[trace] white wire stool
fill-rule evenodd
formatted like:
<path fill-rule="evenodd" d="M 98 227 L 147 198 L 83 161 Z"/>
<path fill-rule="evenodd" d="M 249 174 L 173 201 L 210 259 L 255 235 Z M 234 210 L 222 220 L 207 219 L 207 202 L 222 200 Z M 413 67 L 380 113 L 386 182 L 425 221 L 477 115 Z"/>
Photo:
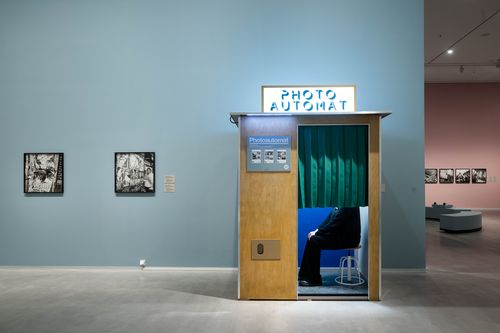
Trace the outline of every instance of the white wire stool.
<path fill-rule="evenodd" d="M 361 276 L 359 268 L 359 263 L 358 259 L 351 255 L 351 251 L 354 252 L 354 250 L 361 249 L 361 244 L 356 247 L 352 248 L 347 248 L 349 255 L 341 257 L 340 266 L 341 270 L 340 275 L 335 278 L 335 282 L 342 285 L 349 286 L 355 286 L 363 284 L 365 281 Z M 348 272 L 344 272 L 345 269 Z M 354 269 L 354 274 L 352 273 Z"/>

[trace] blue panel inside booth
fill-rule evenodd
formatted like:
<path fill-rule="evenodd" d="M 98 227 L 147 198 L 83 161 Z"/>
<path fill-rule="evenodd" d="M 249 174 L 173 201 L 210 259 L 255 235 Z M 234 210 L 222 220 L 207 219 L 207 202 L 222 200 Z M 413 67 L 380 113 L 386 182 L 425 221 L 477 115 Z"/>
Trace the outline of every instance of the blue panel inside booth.
<path fill-rule="evenodd" d="M 331 206 L 330 208 L 306 208 L 298 209 L 298 265 L 300 266 L 302 259 L 303 253 L 307 239 L 308 232 L 315 230 L 327 217 L 332 210 Z M 338 267 L 341 257 L 347 254 L 347 250 L 321 250 L 321 267 Z"/>

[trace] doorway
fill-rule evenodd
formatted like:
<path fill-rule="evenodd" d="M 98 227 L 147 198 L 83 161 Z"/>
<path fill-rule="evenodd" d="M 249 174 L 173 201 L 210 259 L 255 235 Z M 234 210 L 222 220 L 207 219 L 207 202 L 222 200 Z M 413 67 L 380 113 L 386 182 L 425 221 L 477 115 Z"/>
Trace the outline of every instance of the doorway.
<path fill-rule="evenodd" d="M 298 171 L 298 224 L 297 228 L 298 242 L 298 273 L 302 262 L 309 232 L 314 230 L 329 217 L 335 207 L 359 207 L 360 239 L 356 249 L 322 249 L 320 259 L 321 285 L 309 286 L 298 286 L 298 298 L 325 297 L 343 297 L 367 299 L 368 293 L 368 173 L 369 125 L 333 125 L 298 125 L 297 157 Z M 347 273 L 347 260 L 351 266 L 350 274 Z"/>

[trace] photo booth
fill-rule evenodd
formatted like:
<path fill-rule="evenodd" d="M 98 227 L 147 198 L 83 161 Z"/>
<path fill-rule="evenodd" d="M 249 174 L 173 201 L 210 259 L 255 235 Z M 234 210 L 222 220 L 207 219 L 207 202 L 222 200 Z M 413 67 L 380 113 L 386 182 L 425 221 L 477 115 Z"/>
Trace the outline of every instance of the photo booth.
<path fill-rule="evenodd" d="M 304 227 L 298 217 L 305 212 L 298 211 L 310 208 L 327 207 L 333 202 L 351 206 L 368 206 L 363 208 L 361 249 L 357 250 L 360 270 L 367 280 L 367 293 L 361 298 L 375 301 L 380 299 L 380 193 L 381 189 L 380 162 L 380 121 L 390 112 L 308 112 L 260 113 L 231 113 L 231 121 L 238 126 L 240 142 L 239 157 L 239 268 L 238 291 L 239 299 L 297 300 L 302 297 L 298 290 L 297 276 L 299 260 L 299 234 L 309 227 Z M 366 169 L 357 172 L 366 174 L 360 184 L 353 187 L 350 181 L 341 183 L 343 189 L 348 182 L 351 189 L 343 193 L 352 198 L 331 200 L 332 194 L 326 195 L 329 199 L 314 196 L 317 202 L 306 202 L 312 200 L 304 197 L 303 180 L 299 175 L 299 168 L 308 168 L 299 162 L 299 147 L 303 138 L 301 128 L 313 128 L 317 126 L 325 127 L 338 126 L 348 126 L 355 129 L 362 128 L 366 129 L 366 135 L 362 141 L 348 135 L 342 139 L 350 149 L 356 149 L 365 144 L 366 152 Z M 364 194 L 355 195 L 351 192 L 363 191 L 363 181 L 366 185 Z M 339 142 L 338 138 L 330 140 L 333 145 Z M 343 178 L 352 179 L 351 174 Z M 309 170 L 300 170 L 303 174 Z M 312 224 L 309 229 L 314 230 Z"/>

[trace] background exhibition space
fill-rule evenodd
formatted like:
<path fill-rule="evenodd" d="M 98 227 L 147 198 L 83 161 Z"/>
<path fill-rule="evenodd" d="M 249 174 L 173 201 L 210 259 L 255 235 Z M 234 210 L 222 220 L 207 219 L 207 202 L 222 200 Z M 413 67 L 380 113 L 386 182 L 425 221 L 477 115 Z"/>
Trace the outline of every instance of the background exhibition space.
<path fill-rule="evenodd" d="M 425 269 L 424 166 L 424 138 L 423 0 L 289 1 L 152 1 L 0 1 L 0 147 L 2 184 L 0 188 L 0 265 L 134 266 L 144 257 L 150 266 L 189 267 L 237 267 L 238 128 L 229 122 L 229 112 L 260 111 L 261 85 L 356 84 L 358 110 L 393 112 L 382 123 L 382 268 Z M 152 194 L 114 194 L 114 152 L 155 152 L 156 164 L 156 192 Z M 64 194 L 36 195 L 23 193 L 23 154 L 30 152 L 64 152 Z M 465 160 L 442 161 L 444 140 L 431 125 L 426 140 L 433 140 L 427 156 L 436 167 L 484 167 L 493 172 L 494 161 L 479 161 L 473 165 Z M 466 156 L 466 149 L 480 149 L 459 133 L 447 135 Z M 428 103 L 446 103 L 436 91 L 442 89 L 456 97 L 453 86 L 442 87 L 430 85 Z M 167 175 L 176 175 L 176 193 L 163 192 L 163 177 Z M 487 184 L 488 195 L 498 198 L 497 184 Z M 425 120 L 437 124 L 447 120 L 432 114 Z M 471 121 L 484 121 L 469 114 L 462 102 L 464 117 L 470 116 Z M 428 201 L 442 201 L 437 190 Z M 490 131 L 494 121 L 484 123 Z M 460 205 L 458 197 L 449 199 Z M 482 200 L 480 206 L 493 205 Z"/>
<path fill-rule="evenodd" d="M 456 207 L 499 209 L 500 187 L 498 176 L 500 169 L 500 136 L 498 128 L 500 121 L 500 83 L 448 83 L 432 84 L 428 83 L 425 87 L 425 160 L 426 168 L 483 168 L 487 170 L 486 184 L 426 184 L 425 198 L 426 206 L 445 201 L 451 203 Z"/>

